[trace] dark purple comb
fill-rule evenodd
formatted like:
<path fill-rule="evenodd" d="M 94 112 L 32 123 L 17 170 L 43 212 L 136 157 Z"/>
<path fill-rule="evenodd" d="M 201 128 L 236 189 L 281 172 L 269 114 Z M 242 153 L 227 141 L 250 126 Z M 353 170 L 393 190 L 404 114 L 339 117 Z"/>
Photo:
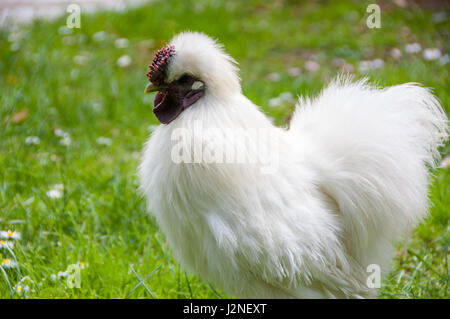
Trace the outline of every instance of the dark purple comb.
<path fill-rule="evenodd" d="M 172 46 L 166 46 L 157 51 L 154 57 L 152 62 L 149 66 L 150 71 L 146 74 L 150 82 L 155 85 L 159 86 L 163 84 L 165 75 L 165 71 L 170 59 L 175 53 L 175 48 L 172 44 Z"/>

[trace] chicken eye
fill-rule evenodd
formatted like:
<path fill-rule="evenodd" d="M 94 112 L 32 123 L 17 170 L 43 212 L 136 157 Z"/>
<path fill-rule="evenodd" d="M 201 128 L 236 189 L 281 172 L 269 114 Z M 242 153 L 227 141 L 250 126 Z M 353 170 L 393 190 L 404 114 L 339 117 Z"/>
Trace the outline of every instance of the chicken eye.
<path fill-rule="evenodd" d="M 190 76 L 186 74 L 183 75 L 176 81 L 181 84 L 185 84 L 185 83 L 189 82 L 190 78 Z"/>

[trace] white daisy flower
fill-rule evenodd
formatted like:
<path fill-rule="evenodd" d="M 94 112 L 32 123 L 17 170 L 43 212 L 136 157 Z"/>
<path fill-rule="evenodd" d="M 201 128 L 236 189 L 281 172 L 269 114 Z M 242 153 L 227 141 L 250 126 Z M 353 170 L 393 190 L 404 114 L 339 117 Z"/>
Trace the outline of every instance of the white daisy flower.
<path fill-rule="evenodd" d="M 435 60 L 440 58 L 441 56 L 441 51 L 437 48 L 428 48 L 423 51 L 423 57 L 427 60 Z"/>
<path fill-rule="evenodd" d="M 367 71 L 371 69 L 371 61 L 360 61 L 359 63 L 358 70 L 362 72 L 363 72 Z"/>
<path fill-rule="evenodd" d="M 128 55 L 122 55 L 117 61 L 117 65 L 122 68 L 129 67 L 127 66 L 131 65 L 132 60 L 130 56 Z"/>
<path fill-rule="evenodd" d="M 28 145 L 38 145 L 40 144 L 40 140 L 39 137 L 35 136 L 28 136 L 25 140 L 25 144 Z"/>
<path fill-rule="evenodd" d="M 63 196 L 64 186 L 63 184 L 55 184 L 52 189 L 49 190 L 46 194 L 49 198 L 56 199 L 60 198 Z"/>
<path fill-rule="evenodd" d="M 271 73 L 266 76 L 266 80 L 270 81 L 271 82 L 278 82 L 281 78 L 280 74 L 275 72 L 273 73 Z"/>
<path fill-rule="evenodd" d="M 19 265 L 18 264 L 10 259 L 5 258 L 3 259 L 2 260 L 1 266 L 6 269 L 9 268 L 15 268 Z"/>
<path fill-rule="evenodd" d="M 58 279 L 67 277 L 69 273 L 67 271 L 61 272 L 63 271 L 59 271 L 57 277 Z"/>
<path fill-rule="evenodd" d="M 450 58 L 448 54 L 446 54 L 440 58 L 439 61 L 440 64 L 443 65 L 448 64 L 446 63 L 450 62 Z"/>
<path fill-rule="evenodd" d="M 293 77 L 297 77 L 301 75 L 301 69 L 297 67 L 292 67 L 288 69 L 288 74 Z"/>
<path fill-rule="evenodd" d="M 450 156 L 448 156 L 442 159 L 439 167 L 442 168 L 449 168 L 450 166 Z"/>
<path fill-rule="evenodd" d="M 19 239 L 21 238 L 21 234 L 18 232 L 13 231 L 9 230 L 7 231 L 0 231 L 0 238 L 7 239 Z"/>
<path fill-rule="evenodd" d="M 49 190 L 46 194 L 49 198 L 55 199 L 60 198 L 64 195 L 63 194 L 62 192 L 58 190 L 52 189 L 53 190 Z"/>
<path fill-rule="evenodd" d="M 385 63 L 384 62 L 383 60 L 378 58 L 379 59 L 365 61 L 361 61 L 359 64 L 358 69 L 360 72 L 364 72 L 370 70 L 379 69 L 383 67 Z"/>
<path fill-rule="evenodd" d="M 378 59 L 373 60 L 372 62 L 372 66 L 374 69 L 378 69 L 383 67 L 385 63 L 384 62 L 383 60 L 378 58 Z"/>
<path fill-rule="evenodd" d="M 23 286 L 19 284 L 20 285 L 17 285 L 15 289 L 16 293 L 21 294 L 22 294 L 23 290 Z"/>
<path fill-rule="evenodd" d="M 101 42 L 106 40 L 108 37 L 108 36 L 107 32 L 103 31 L 102 31 L 95 33 L 93 36 L 93 40 L 97 42 Z"/>
<path fill-rule="evenodd" d="M 345 63 L 341 68 L 342 71 L 348 73 L 353 73 L 354 71 L 354 66 L 350 63 Z"/>
<path fill-rule="evenodd" d="M 30 281 L 28 282 L 34 283 L 32 282 L 34 281 L 29 278 L 31 277 L 25 276 L 18 282 L 15 288 L 16 293 L 20 294 L 23 293 L 28 293 L 30 292 L 30 288 L 28 285 L 24 285 L 25 280 L 26 281 Z"/>
<path fill-rule="evenodd" d="M 269 101 L 269 106 L 272 107 L 276 107 L 281 105 L 282 104 L 282 100 L 280 98 L 276 97 L 275 98 L 271 98 Z"/>
<path fill-rule="evenodd" d="M 56 136 L 61 138 L 60 143 L 61 145 L 68 146 L 70 145 L 72 141 L 70 135 L 70 134 L 59 128 L 55 128 L 53 131 Z"/>
<path fill-rule="evenodd" d="M 5 249 L 10 248 L 8 249 L 13 249 L 14 243 L 10 241 L 0 240 L 0 249 Z"/>
<path fill-rule="evenodd" d="M 397 60 L 401 58 L 402 57 L 402 53 L 400 49 L 396 48 L 393 48 L 390 52 L 390 56 L 395 59 Z"/>
<path fill-rule="evenodd" d="M 289 101 L 293 99 L 293 97 L 292 93 L 288 92 L 282 92 L 281 94 L 280 92 L 279 98 L 280 98 L 284 101 Z"/>
<path fill-rule="evenodd" d="M 282 92 L 284 93 L 280 93 L 278 97 L 273 98 L 269 100 L 269 106 L 272 107 L 276 107 L 281 105 L 286 102 L 289 102 L 293 100 L 293 95 L 289 92 Z"/>
<path fill-rule="evenodd" d="M 422 49 L 421 45 L 418 43 L 410 43 L 405 46 L 405 51 L 410 54 L 417 53 L 421 51 Z"/>
<path fill-rule="evenodd" d="M 61 137 L 65 136 L 65 134 L 68 134 L 66 132 L 59 128 L 55 128 L 53 131 L 56 136 Z"/>
<path fill-rule="evenodd" d="M 64 137 L 60 140 L 60 144 L 64 146 L 68 146 L 71 145 L 72 141 L 70 137 L 71 136 L 66 136 Z"/>
<path fill-rule="evenodd" d="M 116 48 L 127 48 L 129 45 L 129 40 L 125 38 L 120 38 L 116 40 L 115 41 L 114 45 L 115 43 Z"/>
<path fill-rule="evenodd" d="M 112 144 L 112 140 L 110 138 L 104 137 L 99 137 L 97 140 L 97 144 L 101 145 L 110 146 Z"/>
<path fill-rule="evenodd" d="M 81 262 L 79 262 L 77 263 L 80 268 L 80 269 L 84 269 L 88 267 L 89 267 L 89 263 Z"/>
<path fill-rule="evenodd" d="M 309 61 L 306 61 L 304 66 L 307 71 L 310 72 L 314 72 L 318 71 L 320 67 L 319 63 L 316 62 L 311 60 L 307 60 Z"/>

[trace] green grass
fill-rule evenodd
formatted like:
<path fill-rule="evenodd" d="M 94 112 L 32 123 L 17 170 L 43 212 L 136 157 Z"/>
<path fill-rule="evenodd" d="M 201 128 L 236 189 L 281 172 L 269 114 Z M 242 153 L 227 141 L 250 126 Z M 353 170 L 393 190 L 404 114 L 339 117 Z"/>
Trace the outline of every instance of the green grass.
<path fill-rule="evenodd" d="M 360 60 L 384 58 L 386 67 L 368 73 L 369 78 L 383 86 L 413 81 L 432 87 L 445 108 L 450 111 L 449 64 L 442 66 L 436 61 L 425 61 L 421 55 L 407 55 L 403 49 L 405 44 L 418 41 L 424 47 L 439 47 L 444 53 L 449 51 L 449 21 L 433 22 L 432 14 L 436 12 L 413 7 L 403 9 L 393 5 L 382 5 L 382 29 L 368 29 L 365 24 L 367 3 L 336 1 L 311 2 L 279 1 L 274 4 L 262 1 L 204 1 L 205 3 L 161 1 L 121 13 L 102 12 L 92 15 L 82 15 L 82 26 L 69 35 L 59 34 L 66 18 L 50 22 L 38 21 L 21 29 L 20 38 L 14 43 L 10 32 L 0 31 L 0 230 L 14 230 L 23 234 L 12 250 L 20 267 L 0 272 L 0 298 L 10 298 L 6 276 L 12 289 L 21 281 L 30 291 L 14 294 L 14 298 L 139 298 L 154 296 L 160 298 L 217 298 L 211 286 L 192 275 L 187 276 L 174 259 L 154 220 L 146 211 L 144 202 L 137 190 L 136 171 L 142 146 L 148 135 L 149 126 L 158 124 L 152 112 L 152 96 L 144 96 L 143 90 L 147 82 L 145 72 L 154 52 L 177 32 L 189 29 L 204 32 L 219 39 L 240 63 L 244 93 L 282 126 L 293 107 L 292 103 L 275 109 L 268 106 L 269 99 L 287 91 L 293 94 L 314 95 L 339 71 L 332 64 L 333 58 L 340 57 L 356 66 Z M 411 241 L 399 247 L 392 272 L 383 283 L 380 298 L 448 298 L 448 255 L 450 204 L 450 169 L 435 171 L 436 179 L 431 190 L 432 214 L 417 228 Z M 51 278 L 78 262 L 85 262 L 90 265 L 81 271 L 81 288 L 69 289 L 65 281 Z M 289 77 L 287 69 L 296 66 L 302 68 L 309 54 L 314 54 L 321 67 L 316 73 L 303 72 L 299 77 Z M 73 143 L 65 147 L 53 132 L 56 127 L 69 133 Z M 46 194 L 55 184 L 64 184 L 63 198 L 51 199 Z M 130 55 L 133 63 L 127 68 L 119 68 L 115 61 L 124 54 Z M 160 266 L 145 282 L 149 291 L 142 285 L 133 290 L 139 282 L 131 267 L 143 278 Z M 122 37 L 129 39 L 130 47 L 121 49 L 114 47 L 114 40 Z M 402 49 L 404 55 L 398 62 L 388 54 L 394 46 Z M 12 117 L 22 109 L 28 110 L 27 119 L 15 124 Z M 273 72 L 280 73 L 280 81 L 272 83 L 265 80 L 266 75 Z M 39 136 L 40 145 L 25 145 L 27 136 Z M 108 38 L 99 42 L 93 40 L 93 34 L 105 30 Z M 98 145 L 97 140 L 101 136 L 111 138 L 111 146 Z M 73 62 L 76 56 L 85 56 L 83 66 Z M 1 258 L 13 258 L 8 250 L 0 250 Z M 448 145 L 441 152 L 448 154 L 450 149 Z"/>

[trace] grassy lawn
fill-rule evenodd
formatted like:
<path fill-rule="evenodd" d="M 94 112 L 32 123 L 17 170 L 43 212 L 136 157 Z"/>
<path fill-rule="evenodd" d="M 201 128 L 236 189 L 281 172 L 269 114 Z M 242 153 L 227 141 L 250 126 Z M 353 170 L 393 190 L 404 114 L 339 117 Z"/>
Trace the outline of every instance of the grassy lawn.
<path fill-rule="evenodd" d="M 449 63 L 444 65 L 437 60 L 426 61 L 421 53 L 409 54 L 405 52 L 405 44 L 417 42 L 424 48 L 439 48 L 443 55 L 449 51 L 450 20 L 436 19 L 436 13 L 450 9 L 427 10 L 412 6 L 401 8 L 392 4 L 382 6 L 382 29 L 368 29 L 365 22 L 368 15 L 365 1 L 323 1 L 323 5 L 316 2 L 278 1 L 270 6 L 264 1 L 206 1 L 201 5 L 192 1 L 158 1 L 143 7 L 119 13 L 103 12 L 82 16 L 80 29 L 65 29 L 65 17 L 52 22 L 38 21 L 15 32 L 0 31 L 0 230 L 21 233 L 11 250 L 0 248 L 0 257 L 18 265 L 0 271 L 0 298 L 33 298 L 148 298 L 152 296 L 159 298 L 216 298 L 225 295 L 193 275 L 186 274 L 175 261 L 153 218 L 146 211 L 144 201 L 137 189 L 136 173 L 142 146 L 157 121 L 152 112 L 153 96 L 144 95 L 147 67 L 155 51 L 176 33 L 187 29 L 204 32 L 219 39 L 240 64 L 244 93 L 274 119 L 277 125 L 283 125 L 293 108 L 292 100 L 270 107 L 270 100 L 286 91 L 294 95 L 314 95 L 339 72 L 340 58 L 353 65 L 357 78 L 365 74 L 382 86 L 414 81 L 432 88 L 449 114 L 450 110 Z M 380 292 L 381 298 L 448 298 L 448 245 L 450 241 L 450 169 L 438 169 L 430 194 L 432 204 L 431 215 L 415 230 L 413 239 L 398 248 L 392 271 L 387 277 Z M 64 273 L 70 264 L 81 263 L 81 288 L 68 288 Z M 362 72 L 358 67 L 361 60 L 384 60 L 384 67 Z M 313 59 L 320 67 L 314 72 L 307 71 L 304 64 Z M 142 285 L 133 290 L 139 281 L 134 271 L 142 278 L 156 270 L 145 282 L 148 290 Z M 403 57 L 395 60 L 390 54 L 393 48 L 400 48 Z M 441 152 L 445 155 L 450 153 L 448 144 Z"/>

